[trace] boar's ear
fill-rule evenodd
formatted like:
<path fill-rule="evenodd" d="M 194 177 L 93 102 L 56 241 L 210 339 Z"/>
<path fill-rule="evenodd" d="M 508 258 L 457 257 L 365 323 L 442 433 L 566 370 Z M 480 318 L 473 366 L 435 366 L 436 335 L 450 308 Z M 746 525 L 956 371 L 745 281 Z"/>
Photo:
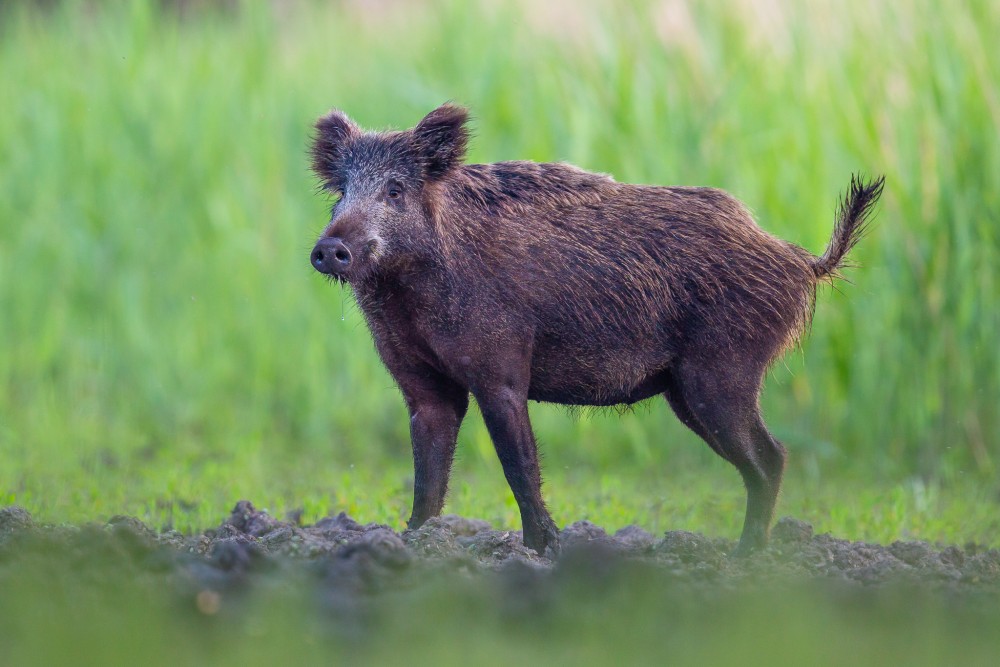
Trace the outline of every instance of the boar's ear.
<path fill-rule="evenodd" d="M 468 139 L 468 132 L 465 125 L 468 120 L 468 110 L 455 104 L 446 103 L 428 114 L 413 130 L 413 134 L 417 150 L 424 163 L 426 177 L 431 181 L 441 177 L 451 169 L 460 164 L 464 158 Z"/>
<path fill-rule="evenodd" d="M 340 174 L 346 147 L 356 138 L 362 134 L 360 128 L 342 112 L 335 109 L 317 120 L 315 124 L 316 131 L 311 151 L 312 161 L 312 168 L 315 174 L 329 185 L 335 186 Z"/>

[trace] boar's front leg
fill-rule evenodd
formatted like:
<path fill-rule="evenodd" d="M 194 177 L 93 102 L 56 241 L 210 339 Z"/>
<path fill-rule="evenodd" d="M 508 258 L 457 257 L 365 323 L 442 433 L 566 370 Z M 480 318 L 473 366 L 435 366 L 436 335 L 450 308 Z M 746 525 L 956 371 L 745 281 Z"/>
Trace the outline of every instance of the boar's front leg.
<path fill-rule="evenodd" d="M 530 424 L 527 406 L 527 392 L 504 386 L 474 393 L 476 397 L 508 482 L 521 512 L 524 544 L 543 555 L 548 547 L 558 553 L 558 531 L 544 504 L 541 494 L 541 480 L 536 444 Z"/>
<path fill-rule="evenodd" d="M 400 383 L 410 413 L 410 426 L 414 463 L 414 492 L 412 512 L 408 524 L 408 528 L 418 528 L 429 518 L 436 516 L 440 513 L 444 504 L 459 429 L 468 407 L 468 392 L 445 378 L 423 375 L 401 379 Z"/>

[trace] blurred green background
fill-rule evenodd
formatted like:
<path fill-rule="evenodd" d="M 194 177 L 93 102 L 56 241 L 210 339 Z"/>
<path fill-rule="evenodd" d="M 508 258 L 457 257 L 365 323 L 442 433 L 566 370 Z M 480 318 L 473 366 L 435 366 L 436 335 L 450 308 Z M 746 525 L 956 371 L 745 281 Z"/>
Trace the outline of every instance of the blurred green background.
<path fill-rule="evenodd" d="M 777 0 L 596 2 L 258 2 L 3 3 L 0 11 L 0 504 L 21 503 L 43 521 L 100 520 L 121 512 L 186 531 L 214 525 L 243 496 L 278 513 L 304 507 L 307 521 L 339 509 L 399 528 L 408 511 L 411 476 L 406 413 L 391 379 L 381 367 L 350 294 L 313 272 L 306 257 L 329 212 L 306 165 L 312 120 L 336 105 L 368 128 L 409 127 L 445 99 L 468 105 L 475 116 L 470 161 L 563 160 L 631 182 L 718 186 L 746 201 L 764 228 L 819 254 L 830 236 L 836 203 L 854 171 L 886 175 L 887 186 L 872 233 L 856 250 L 849 282 L 821 290 L 812 334 L 772 370 L 763 399 L 767 422 L 792 452 L 781 511 L 847 537 L 890 540 L 904 535 L 997 543 L 1000 532 L 996 470 L 1000 457 L 1000 140 L 1000 3 L 908 0 L 892 3 Z M 589 518 L 611 528 L 636 522 L 651 530 L 683 528 L 736 537 L 744 497 L 738 475 L 679 424 L 661 400 L 627 413 L 572 414 L 551 405 L 531 408 L 557 523 Z M 449 510 L 517 528 L 517 512 L 477 411 L 463 427 Z"/>

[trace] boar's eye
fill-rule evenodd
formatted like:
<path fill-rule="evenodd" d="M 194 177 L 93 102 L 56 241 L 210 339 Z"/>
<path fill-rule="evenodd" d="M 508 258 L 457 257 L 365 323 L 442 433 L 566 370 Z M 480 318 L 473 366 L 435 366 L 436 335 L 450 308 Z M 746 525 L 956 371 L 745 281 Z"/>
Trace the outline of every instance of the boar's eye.
<path fill-rule="evenodd" d="M 397 183 L 389 183 L 386 190 L 386 194 L 389 199 L 393 200 L 397 200 L 401 198 L 402 194 L 402 187 Z"/>

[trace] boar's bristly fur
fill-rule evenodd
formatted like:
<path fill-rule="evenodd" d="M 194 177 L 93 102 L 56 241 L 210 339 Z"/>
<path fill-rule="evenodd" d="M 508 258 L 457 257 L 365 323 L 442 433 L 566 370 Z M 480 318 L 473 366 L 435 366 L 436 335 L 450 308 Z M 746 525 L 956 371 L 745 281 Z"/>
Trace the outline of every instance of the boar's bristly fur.
<path fill-rule="evenodd" d="M 471 395 L 477 400 L 522 515 L 525 543 L 539 551 L 558 548 L 558 532 L 542 501 L 537 453 L 527 411 L 528 399 L 580 406 L 630 404 L 662 393 L 681 421 L 741 472 L 749 496 L 740 549 L 744 553 L 765 544 L 784 468 L 785 449 L 765 428 L 757 402 L 766 368 L 799 338 L 810 322 L 818 281 L 836 278 L 848 252 L 860 238 L 882 188 L 882 178 L 868 184 L 853 178 L 828 248 L 821 258 L 761 230 L 740 201 L 714 188 L 630 185 L 568 165 L 520 161 L 465 165 L 467 110 L 449 103 L 428 114 L 412 131 L 364 132 L 338 110 L 317 121 L 312 166 L 326 188 L 338 194 L 330 222 L 312 253 L 313 266 L 350 284 L 369 325 L 378 352 L 401 389 L 410 413 L 415 477 L 412 528 L 440 512 L 444 502 L 457 434 Z"/>

